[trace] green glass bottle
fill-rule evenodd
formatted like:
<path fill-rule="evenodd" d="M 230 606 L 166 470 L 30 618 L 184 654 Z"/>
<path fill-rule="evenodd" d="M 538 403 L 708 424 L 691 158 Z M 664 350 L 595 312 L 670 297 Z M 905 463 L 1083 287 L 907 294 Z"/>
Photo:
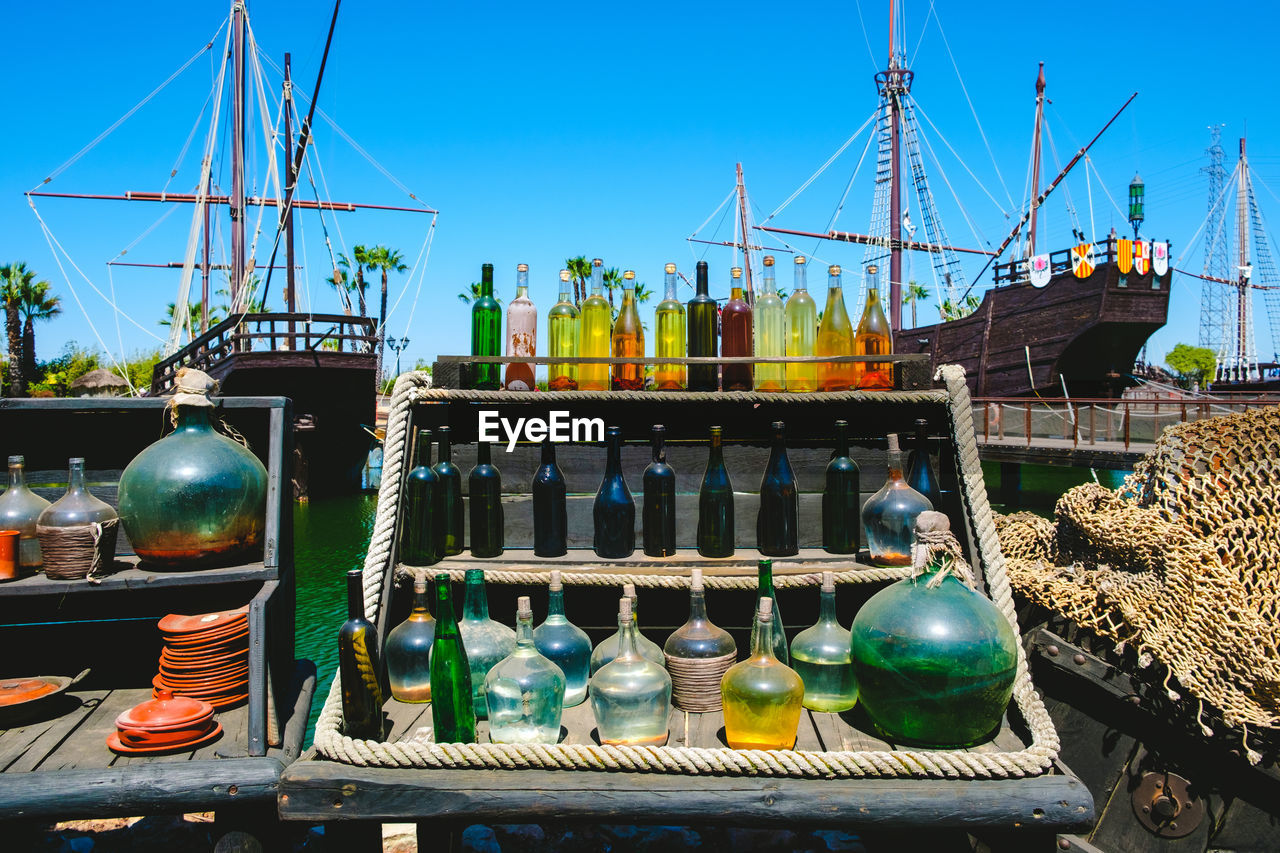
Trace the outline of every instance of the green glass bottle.
<path fill-rule="evenodd" d="M 841 278 L 841 267 L 832 264 L 829 268 L 829 282 L 827 298 L 815 345 L 815 355 L 821 357 L 854 355 L 854 330 L 845 306 Z M 818 386 L 820 391 L 843 391 L 853 389 L 857 384 L 856 365 L 851 362 L 833 362 L 818 363 Z"/>
<path fill-rule="evenodd" d="M 571 275 L 569 270 L 560 270 L 560 286 L 558 302 L 550 309 L 548 316 L 549 355 L 555 357 L 574 358 L 578 356 L 579 312 L 571 300 Z M 548 366 L 548 389 L 552 391 L 577 390 L 577 364 L 552 362 Z"/>
<path fill-rule="evenodd" d="M 709 294 L 708 267 L 706 261 L 698 261 L 696 268 L 696 295 L 688 302 L 688 357 L 716 357 L 718 348 L 718 332 L 719 316 L 716 302 Z M 715 364 L 690 364 L 688 371 L 688 391 L 715 391 L 719 389 L 719 367 Z"/>
<path fill-rule="evenodd" d="M 785 310 L 786 355 L 790 357 L 814 357 L 818 322 L 816 304 L 807 289 L 807 266 L 805 256 L 799 255 L 795 257 L 793 289 L 787 300 Z M 788 363 L 786 367 L 786 390 L 790 392 L 814 392 L 817 388 L 817 364 L 813 362 L 801 363 Z"/>
<path fill-rule="evenodd" d="M 403 703 L 425 703 L 431 700 L 430 652 L 434 642 L 436 623 L 430 611 L 430 593 L 427 578 L 415 578 L 411 613 L 406 619 L 389 632 L 384 647 L 384 651 L 389 685 L 393 698 Z"/>
<path fill-rule="evenodd" d="M 481 558 L 497 557 L 504 552 L 504 516 L 502 502 L 501 476 L 497 468 L 491 464 L 491 445 L 487 442 L 477 442 L 477 462 L 468 477 L 471 540 L 471 556 Z"/>
<path fill-rule="evenodd" d="M 610 358 L 612 345 L 612 313 L 610 305 L 603 295 L 603 261 L 598 258 L 592 260 L 592 282 L 590 296 L 582 303 L 579 328 L 580 332 L 578 350 L 579 357 Z M 580 390 L 600 391 L 609 390 L 610 382 L 609 363 L 581 363 L 578 368 L 578 386 Z"/>
<path fill-rule="evenodd" d="M 861 511 L 860 472 L 856 463 L 849 455 L 848 421 L 838 419 L 835 423 L 836 446 L 833 457 L 826 466 L 822 505 L 823 547 L 828 553 L 843 554 L 854 554 L 859 550 L 861 535 Z"/>
<path fill-rule="evenodd" d="M 763 260 L 763 281 L 761 294 L 757 296 L 753 307 L 754 353 L 757 358 L 780 358 L 786 354 L 785 307 L 777 292 L 775 276 L 775 257 L 767 254 Z M 776 392 L 785 390 L 785 364 L 778 363 L 757 363 L 754 367 L 754 386 L 757 391 Z"/>
<path fill-rule="evenodd" d="M 339 634 L 339 676 L 341 683 L 344 732 L 347 736 L 358 739 L 382 740 L 383 734 L 381 671 L 376 628 L 365 616 L 362 575 L 361 569 L 351 569 L 347 574 L 348 620 L 341 626 Z"/>
<path fill-rule="evenodd" d="M 771 617 L 773 624 L 772 647 L 774 658 L 785 664 L 790 664 L 785 625 L 782 620 L 772 579 L 772 559 L 760 559 L 758 563 L 758 582 L 756 603 L 757 612 L 761 600 L 767 598 L 772 599 Z M 759 622 L 753 617 L 751 640 L 753 648 L 759 627 Z"/>
<path fill-rule="evenodd" d="M 656 337 L 655 354 L 658 358 L 684 358 L 686 354 L 687 338 L 685 306 L 679 300 L 677 292 L 677 269 L 675 263 L 666 263 L 665 268 L 665 284 L 664 297 L 655 310 Z M 684 364 L 659 364 L 655 366 L 654 377 L 656 390 L 684 390 L 687 383 L 687 372 Z"/>
<path fill-rule="evenodd" d="M 667 742 L 671 692 L 671 678 L 662 666 L 641 655 L 636 645 L 637 630 L 631 610 L 631 600 L 625 596 L 619 600 L 618 624 L 620 637 L 617 656 L 598 670 L 591 679 L 591 703 L 601 744 L 662 746 Z"/>
<path fill-rule="evenodd" d="M 800 677 L 784 663 L 776 659 L 771 650 L 774 646 L 772 610 L 773 599 L 760 600 L 755 619 L 758 628 L 753 639 L 751 656 L 728 670 L 721 681 L 721 688 L 726 740 L 734 749 L 791 749 L 796 741 L 804 693 L 804 687 Z"/>
<path fill-rule="evenodd" d="M 582 703 L 586 699 L 588 686 L 591 643 L 585 632 L 569 621 L 565 613 L 564 594 L 560 570 L 551 570 L 550 575 L 547 619 L 533 631 L 535 644 L 539 652 L 561 668 L 566 680 L 564 707 L 572 707 Z"/>
<path fill-rule="evenodd" d="M 567 488 L 565 479 L 556 461 L 555 444 L 548 438 L 541 443 L 541 464 L 535 473 L 531 486 L 531 501 L 533 505 L 534 534 L 534 554 L 540 557 L 558 557 L 567 554 Z"/>
<path fill-rule="evenodd" d="M 635 303 L 635 272 L 627 269 L 623 275 L 623 301 L 612 329 L 611 338 L 612 357 L 617 358 L 643 358 L 645 354 L 644 329 Z M 641 364 L 612 364 L 612 390 L 644 390 L 645 366 Z"/>
<path fill-rule="evenodd" d="M 699 510 L 697 532 L 697 547 L 699 554 L 705 557 L 731 557 L 735 551 L 734 502 L 732 487 L 723 457 L 722 432 L 721 426 L 711 426 L 710 431 L 710 448 L 708 464 L 699 492 Z"/>
<path fill-rule="evenodd" d="M 472 356 L 498 356 L 502 353 L 501 310 L 493 295 L 493 264 L 485 263 L 482 268 L 481 293 L 472 306 Z M 501 383 L 500 365 L 495 362 L 474 362 L 473 367 L 473 388 L 480 390 L 497 390 Z"/>
<path fill-rule="evenodd" d="M 537 651 L 533 638 L 532 613 L 529 596 L 520 596 L 517 605 L 515 650 L 491 669 L 485 680 L 485 692 L 489 722 L 489 735 L 491 743 L 530 744 L 555 744 L 559 741 L 566 679 L 559 667 Z"/>
<path fill-rule="evenodd" d="M 406 478 L 405 494 L 399 557 L 402 563 L 417 566 L 427 566 L 438 562 L 443 556 L 439 550 L 435 519 L 438 509 L 440 487 L 439 478 L 431 467 L 431 439 L 429 430 L 418 430 L 415 448 L 415 465 Z"/>
<path fill-rule="evenodd" d="M 820 592 L 820 615 L 816 623 L 798 634 L 790 645 L 790 663 L 804 683 L 804 708 L 823 712 L 840 712 L 848 710 L 856 704 L 858 695 L 857 683 L 854 675 L 850 650 L 851 634 L 839 624 L 836 608 L 834 574 L 830 571 L 824 571 Z"/>
<path fill-rule="evenodd" d="M 437 625 L 431 655 L 431 706 L 435 743 L 474 743 L 476 739 L 476 720 L 470 667 L 453 606 L 450 588 L 450 576 L 446 573 L 440 573 L 435 576 L 437 603 Z"/>
<path fill-rule="evenodd" d="M 643 510 L 642 521 L 644 554 L 654 557 L 668 557 L 676 554 L 676 476 L 673 468 L 666 462 L 665 441 L 665 425 L 654 425 L 651 431 L 652 460 L 643 473 Z"/>
<path fill-rule="evenodd" d="M 761 554 L 772 557 L 792 556 L 798 553 L 798 483 L 786 453 L 784 421 L 772 422 L 773 437 L 770 456 L 760 485 L 757 524 L 757 547 Z"/>
<path fill-rule="evenodd" d="M 471 682 L 473 694 L 473 704 L 477 718 L 485 718 L 487 707 L 484 693 L 486 676 L 491 668 L 515 650 L 515 635 L 512 629 L 490 618 L 483 569 L 467 569 L 465 575 L 465 592 L 463 617 L 458 624 L 471 673 Z"/>
<path fill-rule="evenodd" d="M 443 557 L 461 554 L 464 547 L 464 520 L 465 516 L 461 472 L 451 459 L 451 428 L 443 425 L 435 430 L 438 441 L 437 463 L 432 468 L 439 480 L 437 510 L 435 514 L 435 523 L 438 551 Z"/>
<path fill-rule="evenodd" d="M 635 507 L 634 500 L 623 475 L 621 459 L 621 428 L 612 426 L 606 429 L 607 454 L 605 471 L 593 505 L 594 534 L 593 539 L 594 550 L 598 557 L 616 559 L 631 557 L 635 547 Z"/>

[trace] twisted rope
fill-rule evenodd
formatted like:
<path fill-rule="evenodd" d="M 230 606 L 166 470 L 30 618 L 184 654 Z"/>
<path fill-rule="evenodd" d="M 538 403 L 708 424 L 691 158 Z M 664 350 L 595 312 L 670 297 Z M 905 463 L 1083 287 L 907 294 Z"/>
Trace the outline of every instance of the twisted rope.
<path fill-rule="evenodd" d="M 561 570 L 561 581 L 567 585 L 596 586 L 618 586 L 631 582 L 638 587 L 673 589 L 689 589 L 692 578 L 686 574 L 567 572 Z M 910 577 L 910 569 L 903 567 L 860 567 L 853 570 L 834 573 L 835 582 L 843 584 L 894 581 Z M 543 585 L 550 582 L 550 571 L 519 571 L 485 568 L 485 582 L 508 584 Z M 718 589 L 756 590 L 759 582 L 754 568 L 743 567 L 744 574 L 731 576 L 703 575 L 704 587 Z M 448 573 L 452 580 L 465 580 L 465 568 L 452 568 L 407 566 L 402 564 L 397 567 L 399 572 L 416 579 L 433 577 L 439 573 Z M 773 583 L 776 588 L 798 588 L 819 585 L 822 580 L 822 572 L 798 574 L 774 574 Z"/>

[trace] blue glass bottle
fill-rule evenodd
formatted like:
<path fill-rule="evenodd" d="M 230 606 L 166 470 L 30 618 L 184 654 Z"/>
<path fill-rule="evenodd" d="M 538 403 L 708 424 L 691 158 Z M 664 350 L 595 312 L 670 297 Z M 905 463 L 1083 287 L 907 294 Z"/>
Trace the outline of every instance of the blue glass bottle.
<path fill-rule="evenodd" d="M 622 472 L 621 455 L 621 428 L 609 426 L 606 430 L 607 458 L 604 476 L 596 496 L 593 509 L 594 529 L 594 548 L 596 555 L 605 558 L 625 558 L 633 555 L 635 544 L 635 504 Z"/>
<path fill-rule="evenodd" d="M 798 553 L 798 483 L 786 453 L 784 421 L 772 422 L 773 438 L 770 456 L 760 485 L 757 524 L 757 547 L 761 554 L 772 557 L 792 556 Z"/>
<path fill-rule="evenodd" d="M 558 557 L 567 553 L 567 492 L 566 481 L 556 461 L 555 446 L 549 439 L 544 439 L 541 449 L 541 463 L 534 476 L 531 487 L 534 524 L 534 553 L 540 557 Z"/>
<path fill-rule="evenodd" d="M 591 645 L 587 634 L 568 620 L 565 614 L 563 587 L 560 570 L 552 570 L 550 574 L 548 612 L 546 620 L 534 630 L 534 641 L 538 652 L 561 668 L 566 680 L 564 707 L 572 707 L 582 703 L 586 699 L 588 686 Z"/>
<path fill-rule="evenodd" d="M 652 428 L 652 461 L 643 473 L 643 542 L 645 555 L 655 557 L 667 557 L 676 554 L 676 479 L 674 469 L 666 462 L 665 443 L 665 426 L 655 424 Z"/>
<path fill-rule="evenodd" d="M 928 435 L 928 420 L 918 418 L 915 422 L 916 431 L 915 444 L 908 456 L 906 479 L 909 485 L 928 499 L 934 509 L 941 509 L 941 493 L 938 479 L 933 469 L 930 457 Z"/>

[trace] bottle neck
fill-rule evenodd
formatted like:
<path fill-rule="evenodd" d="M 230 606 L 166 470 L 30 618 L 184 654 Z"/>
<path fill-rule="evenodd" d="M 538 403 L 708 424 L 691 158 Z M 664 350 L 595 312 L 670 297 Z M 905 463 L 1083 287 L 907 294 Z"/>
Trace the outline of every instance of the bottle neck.
<path fill-rule="evenodd" d="M 528 296 L 528 289 L 527 285 L 518 285 L 517 288 L 516 299 L 523 299 L 527 300 Z"/>
<path fill-rule="evenodd" d="M 84 462 L 81 458 L 70 462 L 69 467 L 69 472 L 68 493 L 83 493 L 86 489 Z"/>
<path fill-rule="evenodd" d="M 558 302 L 563 303 L 570 303 L 570 293 L 568 290 L 560 289 L 558 297 Z"/>
<path fill-rule="evenodd" d="M 365 614 L 362 573 L 357 572 L 347 574 L 347 585 L 348 615 L 350 619 L 365 619 Z"/>
<path fill-rule="evenodd" d="M 602 266 L 593 266 L 592 271 L 592 275 L 591 296 L 603 296 L 603 270 Z"/>
<path fill-rule="evenodd" d="M 839 457 L 849 457 L 849 443 L 847 429 L 844 425 L 839 425 L 836 429 L 836 455 Z"/>
<path fill-rule="evenodd" d="M 661 463 L 665 464 L 665 435 L 661 432 L 655 431 L 651 440 L 652 444 L 652 461 L 656 463 Z"/>
<path fill-rule="evenodd" d="M 634 290 L 630 283 L 631 282 L 624 282 L 622 310 L 630 309 L 634 309 Z"/>
<path fill-rule="evenodd" d="M 176 430 L 197 430 L 210 428 L 210 406 L 196 406 L 180 405 L 176 407 L 177 417 Z"/>
<path fill-rule="evenodd" d="M 709 296 L 708 270 L 705 262 L 700 262 L 697 268 L 696 275 L 696 292 L 698 296 Z"/>
<path fill-rule="evenodd" d="M 443 428 L 437 432 L 439 437 L 438 448 L 438 462 L 451 462 L 451 453 L 450 434 L 447 428 Z"/>
<path fill-rule="evenodd" d="M 690 591 L 689 621 L 693 622 L 698 621 L 707 621 L 708 618 L 706 606 L 705 591 L 700 589 Z"/>
<path fill-rule="evenodd" d="M 493 293 L 493 272 L 492 265 L 485 263 L 482 267 L 482 279 L 480 285 L 480 292 L 482 297 L 492 297 Z"/>
<path fill-rule="evenodd" d="M 563 588 L 557 589 L 549 589 L 548 610 L 548 618 L 555 616 L 563 617 L 565 613 Z"/>
<path fill-rule="evenodd" d="M 796 264 L 795 269 L 793 285 L 793 291 L 807 291 L 807 267 L 803 264 Z"/>
<path fill-rule="evenodd" d="M 664 300 L 673 301 L 678 301 L 677 290 L 677 275 L 674 273 L 665 273 L 665 279 Z"/>
<path fill-rule="evenodd" d="M 483 575 L 479 577 L 471 577 L 467 579 L 464 603 L 464 619 L 471 621 L 485 621 L 489 620 L 489 614 L 486 590 Z"/>
<path fill-rule="evenodd" d="M 903 456 L 901 450 L 890 450 L 887 455 L 886 463 L 887 465 L 888 478 L 893 481 L 901 481 L 904 479 L 903 470 Z"/>
<path fill-rule="evenodd" d="M 550 465 L 554 466 L 556 462 L 555 444 L 548 440 L 543 442 L 541 448 L 541 464 L 545 466 Z"/>
<path fill-rule="evenodd" d="M 771 561 L 762 561 L 762 565 L 758 566 L 758 597 L 765 596 L 772 598 L 774 597 L 774 589 L 772 581 L 772 570 Z"/>
<path fill-rule="evenodd" d="M 533 631 L 533 624 L 532 613 L 526 615 L 520 614 L 517 617 L 516 636 L 516 643 L 518 647 L 525 649 L 531 649 L 535 647 Z"/>
<path fill-rule="evenodd" d="M 516 283 L 517 287 L 517 298 L 526 297 L 528 288 L 528 270 L 518 270 Z"/>
<path fill-rule="evenodd" d="M 711 433 L 710 444 L 710 452 L 709 461 L 711 465 L 722 464 L 723 460 L 722 434 L 718 431 Z"/>
<path fill-rule="evenodd" d="M 419 616 L 430 615 L 430 584 L 425 584 L 420 592 L 416 586 L 412 602 L 412 613 Z"/>
<path fill-rule="evenodd" d="M 735 280 L 734 284 L 731 287 L 731 300 L 743 301 L 744 297 L 744 291 L 740 280 Z"/>
<path fill-rule="evenodd" d="M 840 275 L 833 275 L 829 277 L 828 287 L 829 291 L 829 296 L 833 297 L 842 296 L 842 283 Z"/>
<path fill-rule="evenodd" d="M 759 658 L 773 658 L 773 642 L 772 638 L 773 628 L 773 621 L 771 617 L 766 619 L 757 619 L 757 624 L 754 632 L 754 644 L 752 648 L 752 657 Z"/>
<path fill-rule="evenodd" d="M 764 295 L 777 295 L 776 281 L 772 266 L 766 266 L 765 271 L 763 276 L 762 291 Z"/>
<path fill-rule="evenodd" d="M 866 299 L 867 310 L 871 310 L 879 307 L 880 298 L 879 300 L 878 290 L 874 285 L 868 288 Z"/>
<path fill-rule="evenodd" d="M 415 467 L 431 467 L 431 449 L 430 432 L 427 430 L 420 430 L 418 434 L 418 439 L 416 450 Z"/>
<path fill-rule="evenodd" d="M 15 463 L 11 462 L 9 465 L 9 482 L 8 484 L 10 489 L 20 489 L 25 488 L 25 467 L 23 463 Z"/>
<path fill-rule="evenodd" d="M 449 581 L 436 581 L 436 617 L 438 625 L 437 632 L 437 638 L 452 630 L 456 635 L 456 617 L 452 603 Z"/>
<path fill-rule="evenodd" d="M 838 621 L 836 607 L 836 601 L 834 589 L 829 591 L 824 589 L 820 593 L 820 621 L 833 623 Z"/>
<path fill-rule="evenodd" d="M 928 442 L 927 427 L 927 422 L 916 423 L 916 435 L 917 449 L 922 452 L 926 451 Z"/>
<path fill-rule="evenodd" d="M 611 476 L 616 476 L 621 474 L 621 460 L 620 456 L 621 446 L 621 439 L 619 434 L 613 433 L 608 436 L 607 441 L 607 450 L 606 475 Z"/>
<path fill-rule="evenodd" d="M 626 616 L 619 616 L 619 631 L 618 658 L 637 656 L 637 641 L 636 637 L 637 625 L 635 616 L 632 612 Z"/>
<path fill-rule="evenodd" d="M 775 430 L 772 442 L 771 453 L 772 459 L 776 459 L 785 454 L 786 449 L 785 444 L 785 433 L 781 430 Z"/>
<path fill-rule="evenodd" d="M 476 452 L 476 463 L 477 467 L 482 466 L 487 466 L 491 465 L 491 445 L 487 442 L 478 442 Z"/>

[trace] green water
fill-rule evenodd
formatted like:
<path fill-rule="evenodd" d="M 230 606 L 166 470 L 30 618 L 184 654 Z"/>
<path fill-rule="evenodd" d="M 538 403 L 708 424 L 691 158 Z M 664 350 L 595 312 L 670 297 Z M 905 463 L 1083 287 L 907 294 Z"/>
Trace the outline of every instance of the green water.
<path fill-rule="evenodd" d="M 1054 506 L 1060 496 L 1075 486 L 1094 481 L 1094 476 L 1088 468 L 1060 466 L 1022 465 L 1020 501 L 1017 505 L 1007 505 L 1000 503 L 1001 465 L 994 462 L 983 462 L 982 466 L 989 499 L 994 512 L 1010 513 L 1022 510 L 1052 518 Z M 1122 485 L 1124 477 L 1132 472 L 1098 469 L 1096 473 L 1097 480 L 1104 488 L 1115 489 Z"/>

